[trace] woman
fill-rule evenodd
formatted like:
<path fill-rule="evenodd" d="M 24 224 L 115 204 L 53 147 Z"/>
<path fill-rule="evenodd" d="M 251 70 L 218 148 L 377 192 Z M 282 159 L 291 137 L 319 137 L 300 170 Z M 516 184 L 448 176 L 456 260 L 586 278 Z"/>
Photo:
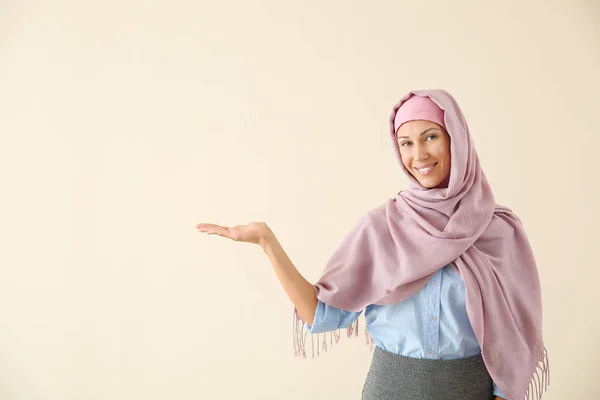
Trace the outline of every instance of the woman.
<path fill-rule="evenodd" d="M 363 400 L 472 400 L 540 398 L 549 383 L 549 363 L 542 335 L 541 289 L 535 260 L 520 220 L 511 210 L 495 203 L 493 194 L 482 170 L 463 114 L 453 97 L 443 90 L 411 91 L 394 107 L 390 122 L 394 152 L 411 185 L 383 205 L 366 212 L 329 260 L 319 281 L 314 285 L 305 280 L 292 263 L 268 226 L 258 222 L 230 228 L 211 224 L 197 224 L 198 231 L 261 245 L 273 265 L 277 275 L 295 307 L 294 343 L 297 355 L 305 356 L 306 332 L 317 336 L 317 350 L 327 348 L 327 334 L 320 340 L 320 333 L 329 333 L 331 343 L 339 340 L 338 329 L 346 327 L 349 335 L 358 333 L 358 316 L 365 311 L 367 342 L 376 344 L 370 369 L 363 388 Z"/>

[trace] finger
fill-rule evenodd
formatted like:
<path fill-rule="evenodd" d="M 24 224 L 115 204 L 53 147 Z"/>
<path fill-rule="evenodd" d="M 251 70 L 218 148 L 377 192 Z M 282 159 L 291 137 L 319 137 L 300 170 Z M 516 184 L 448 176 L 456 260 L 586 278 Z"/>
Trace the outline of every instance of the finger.
<path fill-rule="evenodd" d="M 216 235 L 224 237 L 229 237 L 228 233 L 226 230 L 216 229 L 211 229 L 209 230 L 199 231 L 200 233 L 204 233 L 208 235 Z"/>
<path fill-rule="evenodd" d="M 196 226 L 196 228 L 202 228 L 215 227 L 219 225 L 208 223 L 198 223 Z"/>
<path fill-rule="evenodd" d="M 225 227 L 219 225 L 213 224 L 203 223 L 201 223 L 196 225 L 196 228 L 204 232 L 208 231 L 212 231 L 225 228 Z"/>
<path fill-rule="evenodd" d="M 203 226 L 196 226 L 199 231 L 199 232 L 206 233 L 210 235 L 214 234 L 220 236 L 224 237 L 231 238 L 229 228 L 213 224 L 203 224 Z"/>

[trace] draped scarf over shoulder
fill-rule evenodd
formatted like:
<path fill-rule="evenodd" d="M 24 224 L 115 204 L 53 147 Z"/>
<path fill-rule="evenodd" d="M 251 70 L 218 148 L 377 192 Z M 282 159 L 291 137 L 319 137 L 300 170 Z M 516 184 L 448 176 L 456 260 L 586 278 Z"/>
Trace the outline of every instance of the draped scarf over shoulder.
<path fill-rule="evenodd" d="M 369 304 L 386 305 L 403 301 L 425 286 L 434 273 L 450 263 L 461 275 L 466 287 L 466 307 L 469 319 L 482 350 L 483 359 L 494 382 L 511 399 L 540 399 L 549 382 L 549 364 L 542 333 L 542 305 L 540 281 L 533 253 L 520 219 L 509 209 L 497 204 L 480 164 L 464 115 L 453 97 L 444 90 L 411 91 L 396 104 L 390 118 L 390 135 L 393 150 L 401 168 L 409 179 L 409 186 L 380 206 L 366 212 L 344 238 L 327 263 L 321 277 L 314 286 L 319 301 L 346 311 L 361 311 Z M 410 96 L 427 96 L 444 111 L 444 124 L 451 139 L 451 172 L 447 188 L 425 189 L 405 168 L 401 159 L 394 131 L 394 120 L 397 110 Z M 304 323 L 295 309 L 294 345 L 297 355 L 306 356 Z M 358 333 L 358 320 L 348 328 L 348 334 Z M 331 333 L 331 341 L 339 339 L 339 333 Z M 324 335 L 322 348 L 326 350 L 327 339 Z"/>

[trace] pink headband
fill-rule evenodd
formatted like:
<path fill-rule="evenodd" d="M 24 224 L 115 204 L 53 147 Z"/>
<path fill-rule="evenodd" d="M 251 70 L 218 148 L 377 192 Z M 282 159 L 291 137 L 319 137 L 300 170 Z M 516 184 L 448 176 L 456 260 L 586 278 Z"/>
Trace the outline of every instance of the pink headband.
<path fill-rule="evenodd" d="M 428 97 L 414 95 L 404 102 L 396 113 L 394 121 L 394 132 L 397 132 L 398 129 L 403 123 L 414 120 L 425 120 L 437 123 L 445 129 L 444 118 L 444 111 L 432 100 Z"/>

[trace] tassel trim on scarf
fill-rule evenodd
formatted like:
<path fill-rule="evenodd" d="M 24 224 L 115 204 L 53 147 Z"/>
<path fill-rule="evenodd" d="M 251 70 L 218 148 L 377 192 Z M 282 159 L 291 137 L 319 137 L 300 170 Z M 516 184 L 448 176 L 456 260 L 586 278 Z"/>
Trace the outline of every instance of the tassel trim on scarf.
<path fill-rule="evenodd" d="M 305 321 L 301 318 L 296 309 L 295 308 L 293 319 L 293 334 L 294 356 L 297 357 L 307 358 L 306 347 L 306 341 L 308 334 L 305 327 Z M 315 350 L 318 357 L 321 350 L 326 352 L 328 348 L 327 340 L 329 336 L 330 345 L 333 346 L 334 342 L 338 343 L 341 336 L 341 329 L 339 329 L 334 331 L 316 334 L 311 334 L 311 357 L 315 359 Z M 358 337 L 359 325 L 358 319 L 346 328 L 347 337 Z M 372 352 L 374 348 L 374 341 L 368 332 L 367 328 L 365 326 L 365 342 L 367 346 L 369 346 Z M 323 337 L 321 342 L 321 336 Z"/>
<path fill-rule="evenodd" d="M 528 389 L 523 400 L 541 400 L 543 392 L 545 392 L 550 384 L 550 367 L 547 348 L 543 347 L 533 376 Z"/>
<path fill-rule="evenodd" d="M 525 393 L 524 400 L 542 400 L 542 395 L 550 384 L 550 367 L 547 348 L 543 347 L 529 387 Z M 295 308 L 293 318 L 293 334 L 294 356 L 297 357 L 307 358 L 306 349 L 306 341 L 308 334 L 305 328 L 305 323 Z M 311 357 L 315 359 L 315 348 L 317 357 L 322 349 L 325 353 L 328 349 L 327 340 L 329 335 L 331 347 L 335 343 L 339 342 L 341 336 L 339 328 L 338 330 L 321 334 L 316 334 L 316 346 L 315 343 L 315 335 L 311 334 Z M 347 337 L 358 337 L 359 323 L 358 319 L 346 328 Z M 365 343 L 373 352 L 374 346 L 374 341 L 368 332 L 367 327 L 365 327 Z M 321 343 L 321 335 L 324 337 Z"/>

